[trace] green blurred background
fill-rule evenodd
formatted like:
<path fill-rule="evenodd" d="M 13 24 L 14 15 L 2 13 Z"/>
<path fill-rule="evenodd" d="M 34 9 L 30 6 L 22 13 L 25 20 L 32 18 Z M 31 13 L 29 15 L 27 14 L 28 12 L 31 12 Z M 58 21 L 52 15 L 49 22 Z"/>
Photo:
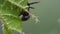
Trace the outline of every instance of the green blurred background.
<path fill-rule="evenodd" d="M 34 18 L 33 20 L 31 19 L 27 21 L 26 20 L 26 24 L 24 21 L 23 26 L 24 30 L 26 33 L 27 34 L 60 34 L 60 0 L 29 0 L 29 2 L 40 1 L 40 3 L 32 5 L 32 6 L 36 8 L 34 9 L 30 9 L 31 13 L 32 13 L 37 16 L 39 16 L 40 22 L 36 24 L 35 23 Z"/>
<path fill-rule="evenodd" d="M 27 34 L 60 34 L 60 0 L 29 0 L 29 2 L 40 1 L 40 3 L 32 5 L 32 6 L 36 8 L 34 9 L 30 9 L 31 13 L 32 13 L 37 16 L 40 16 L 38 17 L 40 21 L 40 22 L 36 24 L 35 25 L 35 20 L 33 19 L 27 20 L 29 21 L 23 22 L 22 26 L 23 24 L 24 32 Z M 0 28 L 0 34 L 2 33 L 2 30 Z M 14 33 L 17 34 L 19 33 Z"/>

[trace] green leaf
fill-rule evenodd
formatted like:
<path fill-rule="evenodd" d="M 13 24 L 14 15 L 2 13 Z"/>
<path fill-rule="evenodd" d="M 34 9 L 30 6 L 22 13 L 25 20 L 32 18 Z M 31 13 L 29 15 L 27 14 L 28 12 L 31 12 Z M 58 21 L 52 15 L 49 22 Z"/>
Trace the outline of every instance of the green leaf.
<path fill-rule="evenodd" d="M 22 24 L 20 19 L 16 17 L 5 15 L 3 15 L 2 18 L 4 19 L 5 23 L 6 24 L 7 24 L 9 29 L 15 30 L 19 32 L 23 31 L 22 30 L 22 28 L 21 24 Z"/>
<path fill-rule="evenodd" d="M 14 31 L 10 29 L 8 29 L 8 25 L 6 23 L 4 26 L 4 34 L 14 34 Z"/>
<path fill-rule="evenodd" d="M 19 17 L 18 15 L 19 15 L 22 10 L 26 10 L 27 2 L 27 0 L 0 0 L 0 19 L 3 21 L 4 27 L 3 25 L 4 31 L 3 29 L 4 33 L 5 34 L 13 34 L 14 30 L 19 31 L 17 32 L 22 32 L 23 30 L 22 26 L 22 22 Z M 3 19 L 1 19 L 1 18 L 2 18 Z"/>

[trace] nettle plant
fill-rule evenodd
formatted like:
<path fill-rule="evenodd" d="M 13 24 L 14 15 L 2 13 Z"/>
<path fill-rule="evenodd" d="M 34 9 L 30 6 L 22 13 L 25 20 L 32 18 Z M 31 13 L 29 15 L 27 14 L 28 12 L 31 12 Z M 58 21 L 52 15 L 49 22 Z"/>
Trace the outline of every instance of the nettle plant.
<path fill-rule="evenodd" d="M 34 9 L 34 7 L 29 6 L 36 3 L 39 3 L 37 2 L 28 3 L 28 0 L 0 0 L 0 20 L 2 23 L 2 25 L 0 27 L 2 27 L 3 33 L 6 34 L 14 34 L 14 31 L 21 32 L 19 33 L 26 34 L 23 32 L 22 23 L 23 22 L 29 19 L 31 15 L 33 18 L 35 18 L 36 22 L 38 22 L 38 21 L 37 17 L 30 13 L 29 11 L 30 7 L 32 9 Z"/>

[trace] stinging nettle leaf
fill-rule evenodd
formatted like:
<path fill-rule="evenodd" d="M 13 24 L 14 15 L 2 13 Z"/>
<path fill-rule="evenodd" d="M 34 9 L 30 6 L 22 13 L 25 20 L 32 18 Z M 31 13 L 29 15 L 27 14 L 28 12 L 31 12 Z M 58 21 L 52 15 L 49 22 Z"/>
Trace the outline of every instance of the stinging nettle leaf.
<path fill-rule="evenodd" d="M 3 25 L 4 24 L 3 28 L 4 34 L 15 34 L 13 33 L 15 29 L 15 30 L 19 32 L 22 32 L 23 31 L 22 24 L 21 20 L 20 20 L 18 15 L 19 15 L 19 13 L 22 11 L 22 9 L 25 10 L 25 8 L 23 8 L 27 6 L 27 2 L 28 0 L 0 0 L 0 18 L 3 18 L 1 20 L 4 21 Z M 3 19 L 3 20 L 2 20 Z"/>

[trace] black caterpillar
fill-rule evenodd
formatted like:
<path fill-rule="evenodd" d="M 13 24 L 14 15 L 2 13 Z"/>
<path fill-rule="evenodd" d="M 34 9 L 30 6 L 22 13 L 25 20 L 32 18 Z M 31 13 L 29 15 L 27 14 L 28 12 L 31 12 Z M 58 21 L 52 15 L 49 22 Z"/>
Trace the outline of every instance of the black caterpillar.
<path fill-rule="evenodd" d="M 26 11 L 22 10 L 19 16 L 22 15 L 21 20 L 24 21 L 28 20 L 30 18 L 30 14 Z M 27 11 L 28 9 L 28 12 L 30 8 L 33 9 L 35 8 L 30 6 L 30 5 L 35 4 L 40 2 L 33 2 L 31 3 L 27 3 L 28 7 Z"/>

